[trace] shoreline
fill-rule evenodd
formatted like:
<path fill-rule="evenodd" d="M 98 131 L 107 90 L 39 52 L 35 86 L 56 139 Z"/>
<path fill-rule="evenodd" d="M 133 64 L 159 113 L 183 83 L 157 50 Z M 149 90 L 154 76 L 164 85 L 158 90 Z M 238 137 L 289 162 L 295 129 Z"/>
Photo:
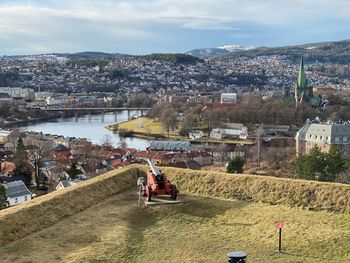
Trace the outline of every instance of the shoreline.
<path fill-rule="evenodd" d="M 3 128 L 15 128 L 20 125 L 32 123 L 44 122 L 50 120 L 52 120 L 60 118 L 60 116 L 50 116 L 48 117 L 43 117 L 35 118 L 27 120 L 21 120 L 13 121 L 6 123 L 4 123 Z"/>
<path fill-rule="evenodd" d="M 134 132 L 136 131 L 129 130 L 127 136 L 124 136 L 124 138 L 136 138 L 148 140 L 160 140 L 167 141 L 165 140 L 174 141 L 180 141 L 178 140 L 189 141 L 190 143 L 197 144 L 207 143 L 216 144 L 222 144 L 222 143 L 230 145 L 235 145 L 239 144 L 246 145 L 253 145 L 254 141 L 247 139 L 249 140 L 220 140 L 206 137 L 197 139 L 190 140 L 189 138 L 181 136 L 171 135 L 168 137 L 165 135 L 157 133 L 152 133 Z M 118 127 L 119 123 L 115 124 L 113 124 L 105 126 L 106 129 L 114 133 L 118 133 Z M 122 122 L 125 123 L 129 121 L 127 121 Z"/>

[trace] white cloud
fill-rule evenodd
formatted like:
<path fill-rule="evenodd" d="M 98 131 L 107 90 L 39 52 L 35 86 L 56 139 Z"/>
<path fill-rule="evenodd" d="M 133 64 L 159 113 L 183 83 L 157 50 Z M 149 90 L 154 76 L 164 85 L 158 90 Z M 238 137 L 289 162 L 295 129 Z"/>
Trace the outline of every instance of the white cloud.
<path fill-rule="evenodd" d="M 63 47 L 69 50 L 94 47 L 94 40 L 97 44 L 95 49 L 103 48 L 103 39 L 128 46 L 127 42 L 146 41 L 155 38 L 154 42 L 161 42 L 170 30 L 178 30 L 222 31 L 225 36 L 235 36 L 239 38 L 250 38 L 245 26 L 262 27 L 285 27 L 314 25 L 323 19 L 336 20 L 336 19 L 349 21 L 350 1 L 346 0 L 218 0 L 147 0 L 135 0 L 131 1 L 123 0 L 64 0 L 58 1 L 50 0 L 42 1 L 28 0 L 24 1 L 14 0 L 0 4 L 0 39 L 6 41 L 0 44 L 0 49 L 9 52 L 23 48 L 24 41 L 28 43 L 26 51 L 40 52 L 40 49 L 58 51 Z"/>

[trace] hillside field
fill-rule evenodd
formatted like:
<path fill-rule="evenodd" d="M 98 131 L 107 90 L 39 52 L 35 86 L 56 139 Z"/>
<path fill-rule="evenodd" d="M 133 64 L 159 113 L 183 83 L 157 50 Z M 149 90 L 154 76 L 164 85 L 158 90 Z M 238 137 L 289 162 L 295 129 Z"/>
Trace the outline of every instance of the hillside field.
<path fill-rule="evenodd" d="M 350 262 L 350 215 L 311 211 L 279 205 L 272 206 L 265 204 L 221 199 L 181 194 L 182 204 L 170 206 L 146 207 L 137 207 L 137 199 L 134 191 L 129 191 L 111 197 L 102 202 L 74 215 L 67 217 L 54 225 L 4 246 L 0 247 L 1 262 L 141 262 L 214 262 L 227 262 L 226 253 L 235 250 L 243 250 L 247 252 L 249 262 Z M 283 233 L 283 253 L 277 253 L 277 231 L 274 223 L 282 219 L 285 225 Z"/>
<path fill-rule="evenodd" d="M 186 262 L 227 262 L 226 254 L 231 251 L 243 250 L 248 253 L 248 262 L 260 263 L 273 262 L 350 262 L 350 186 L 347 185 L 277 178 L 265 176 L 231 174 L 161 167 L 178 186 L 183 203 L 175 205 L 148 207 L 138 207 L 135 189 L 137 178 L 145 174 L 147 166 L 133 165 L 126 168 L 114 170 L 72 187 L 39 197 L 22 205 L 0 211 L 0 262 L 145 262 L 181 263 Z M 283 253 L 277 252 L 278 240 L 276 222 L 283 222 L 285 226 L 283 232 Z"/>

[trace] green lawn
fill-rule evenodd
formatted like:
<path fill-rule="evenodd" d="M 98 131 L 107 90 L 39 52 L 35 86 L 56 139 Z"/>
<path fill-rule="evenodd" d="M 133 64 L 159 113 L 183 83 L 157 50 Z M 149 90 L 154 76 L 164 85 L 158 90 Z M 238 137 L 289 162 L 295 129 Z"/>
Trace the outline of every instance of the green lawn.
<path fill-rule="evenodd" d="M 107 127 L 109 129 L 113 130 L 124 129 L 132 132 L 136 134 L 140 134 L 146 136 L 154 136 L 161 135 L 167 137 L 168 135 L 166 131 L 160 122 L 146 117 L 142 117 L 138 118 L 123 122 Z M 178 134 L 178 128 L 173 134 L 172 131 L 169 135 L 169 138 L 178 139 L 183 137 Z"/>
<path fill-rule="evenodd" d="M 153 120 L 146 117 L 142 117 L 140 118 L 139 118 L 128 121 L 123 122 L 118 124 L 118 128 L 121 129 L 125 129 L 130 130 L 134 132 L 145 133 L 152 133 L 161 134 L 165 132 L 163 127 L 160 122 L 156 121 Z"/>
<path fill-rule="evenodd" d="M 231 251 L 242 250 L 248 252 L 248 262 L 260 263 L 275 262 L 350 262 L 350 215 L 321 212 L 316 212 L 276 205 L 276 206 L 238 201 L 232 201 L 189 195 L 179 195 L 184 202 L 180 205 L 138 208 L 135 193 L 131 191 L 110 198 L 75 215 L 69 217 L 50 227 L 0 248 L 1 262 L 141 262 L 173 262 L 227 262 L 226 254 Z M 277 253 L 277 231 L 274 223 L 282 219 L 285 225 L 283 232 L 283 253 Z"/>

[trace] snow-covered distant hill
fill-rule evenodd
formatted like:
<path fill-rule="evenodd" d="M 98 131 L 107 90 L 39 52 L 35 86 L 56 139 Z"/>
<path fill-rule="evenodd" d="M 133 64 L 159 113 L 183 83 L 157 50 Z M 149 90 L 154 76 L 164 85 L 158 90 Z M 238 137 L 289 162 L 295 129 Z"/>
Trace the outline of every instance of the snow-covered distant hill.
<path fill-rule="evenodd" d="M 246 47 L 238 45 L 225 45 L 220 47 L 214 48 L 209 48 L 195 49 L 188 52 L 186 53 L 193 56 L 202 57 L 208 57 L 225 55 L 234 52 L 241 51 L 245 51 L 250 50 L 255 48 L 252 46 L 248 46 Z"/>
<path fill-rule="evenodd" d="M 253 46 L 248 46 L 232 45 L 225 45 L 217 48 L 222 49 L 229 51 L 229 52 L 242 51 L 250 50 L 256 48 Z"/>

